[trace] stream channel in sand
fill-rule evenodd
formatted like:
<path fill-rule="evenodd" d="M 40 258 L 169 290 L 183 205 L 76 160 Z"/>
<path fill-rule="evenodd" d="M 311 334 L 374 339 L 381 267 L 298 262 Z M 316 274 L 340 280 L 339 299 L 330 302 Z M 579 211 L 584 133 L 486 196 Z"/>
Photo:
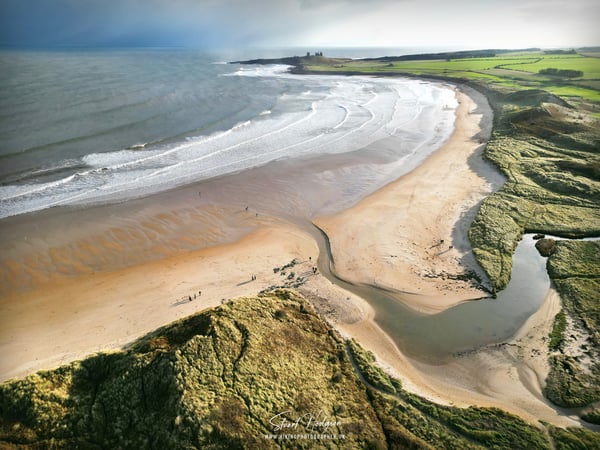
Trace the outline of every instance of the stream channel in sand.
<path fill-rule="evenodd" d="M 506 289 L 498 293 L 497 298 L 489 298 L 465 302 L 437 314 L 425 314 L 414 310 L 401 301 L 402 293 L 389 293 L 375 286 L 350 284 L 339 278 L 331 270 L 331 254 L 326 236 L 319 229 L 314 228 L 312 234 L 319 244 L 320 254 L 318 266 L 322 274 L 332 282 L 366 300 L 375 309 L 375 320 L 390 337 L 402 352 L 408 356 L 427 363 L 443 363 L 445 357 L 450 357 L 459 353 L 475 350 L 484 346 L 509 340 L 533 313 L 539 309 L 550 286 L 549 278 L 545 268 L 546 260 L 538 254 L 531 234 L 525 235 L 518 245 L 514 255 L 511 281 Z"/>

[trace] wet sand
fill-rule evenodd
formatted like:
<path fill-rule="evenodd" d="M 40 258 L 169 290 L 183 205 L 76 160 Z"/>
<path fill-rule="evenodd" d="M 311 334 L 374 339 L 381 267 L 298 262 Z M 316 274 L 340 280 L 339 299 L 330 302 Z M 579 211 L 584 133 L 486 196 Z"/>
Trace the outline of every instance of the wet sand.
<path fill-rule="evenodd" d="M 100 350 L 115 349 L 168 322 L 238 296 L 253 295 L 270 286 L 285 284 L 285 278 L 272 270 L 296 259 L 295 275 L 305 278 L 300 290 L 342 334 L 352 336 L 377 355 L 382 364 L 400 376 L 407 388 L 437 401 L 502 407 L 535 422 L 536 418 L 563 425 L 563 418 L 542 403 L 521 381 L 502 384 L 504 390 L 484 389 L 474 385 L 461 386 L 464 370 L 474 379 L 489 377 L 490 366 L 475 365 L 479 356 L 468 356 L 454 362 L 450 373 L 445 367 L 431 368 L 406 358 L 377 324 L 368 302 L 344 290 L 313 271 L 319 252 L 312 230 L 311 219 L 327 232 L 332 245 L 335 273 L 352 283 L 379 286 L 397 293 L 402 302 L 429 314 L 486 294 L 469 283 L 446 276 L 476 270 L 466 233 L 481 200 L 502 182 L 500 175 L 480 158 L 491 121 L 491 111 L 479 94 L 460 95 L 454 134 L 445 145 L 412 172 L 374 192 L 386 182 L 390 167 L 384 163 L 374 165 L 365 151 L 349 155 L 329 155 L 302 161 L 280 161 L 257 169 L 125 203 L 82 209 L 55 209 L 2 221 L 0 311 L 0 379 L 4 380 L 62 364 Z M 511 367 L 517 367 L 512 356 L 499 355 Z M 540 417 L 530 405 L 540 406 Z"/>

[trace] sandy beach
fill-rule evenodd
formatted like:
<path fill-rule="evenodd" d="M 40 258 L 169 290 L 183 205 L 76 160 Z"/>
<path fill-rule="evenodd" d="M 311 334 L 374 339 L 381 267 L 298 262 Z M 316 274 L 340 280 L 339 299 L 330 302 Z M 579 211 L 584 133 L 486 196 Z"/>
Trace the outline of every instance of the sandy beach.
<path fill-rule="evenodd" d="M 410 307 L 430 315 L 462 302 L 487 296 L 486 292 L 459 276 L 471 271 L 485 279 L 473 258 L 466 233 L 481 201 L 504 181 L 500 175 L 480 157 L 491 129 L 491 111 L 482 95 L 456 91 L 459 101 L 454 132 L 448 141 L 416 169 L 356 203 L 333 189 L 324 196 L 319 188 L 324 179 L 315 168 L 326 160 L 309 162 L 293 172 L 285 161 L 275 167 L 289 169 L 286 176 L 271 166 L 123 204 L 96 207 L 82 215 L 78 210 L 52 211 L 38 215 L 34 223 L 26 217 L 3 221 L 0 305 L 0 380 L 21 377 L 40 369 L 48 369 L 98 351 L 119 348 L 162 325 L 235 297 L 253 295 L 269 287 L 286 285 L 290 271 L 302 292 L 343 335 L 355 337 L 365 348 L 374 352 L 383 366 L 401 378 L 408 389 L 434 400 L 459 405 L 497 406 L 520 415 L 534 423 L 541 419 L 559 425 L 575 425 L 574 421 L 558 413 L 542 398 L 540 384 L 547 370 L 541 357 L 530 357 L 545 336 L 560 302 L 555 292 L 548 296 L 541 310 L 532 317 L 510 344 L 457 358 L 446 366 L 430 366 L 406 358 L 376 323 L 372 308 L 365 300 L 337 286 L 312 268 L 325 263 L 313 234 L 310 219 L 326 233 L 330 241 L 335 274 L 350 283 L 384 288 Z M 320 215 L 326 205 L 338 202 L 352 206 L 334 214 Z M 273 270 L 296 260 L 285 275 Z M 329 164 L 339 164 L 340 157 L 328 157 Z"/>

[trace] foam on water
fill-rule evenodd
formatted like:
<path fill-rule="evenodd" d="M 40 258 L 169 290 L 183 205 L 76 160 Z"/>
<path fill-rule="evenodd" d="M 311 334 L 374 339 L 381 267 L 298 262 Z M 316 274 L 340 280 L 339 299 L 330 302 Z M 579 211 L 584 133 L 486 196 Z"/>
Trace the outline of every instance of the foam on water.
<path fill-rule="evenodd" d="M 233 73 L 223 74 L 223 76 L 237 76 L 258 77 L 267 76 L 282 75 L 287 74 L 291 66 L 278 64 L 271 65 L 263 65 L 243 66 L 239 69 Z"/>
<path fill-rule="evenodd" d="M 389 163 L 396 166 L 407 163 L 410 158 L 422 158 L 437 148 L 450 134 L 453 128 L 454 109 L 457 105 L 453 90 L 438 85 L 412 80 L 325 76 L 299 76 L 287 73 L 288 66 L 254 66 L 242 67 L 227 75 L 233 77 L 280 77 L 304 83 L 301 95 L 284 93 L 278 97 L 274 106 L 237 123 L 228 129 L 160 145 L 143 143 L 122 150 L 84 155 L 80 161 L 86 168 L 61 179 L 33 184 L 0 185 L 0 218 L 46 208 L 55 205 L 78 204 L 117 200 L 153 193 L 173 187 L 265 164 L 276 159 L 303 157 L 327 153 L 334 154 L 357 151 L 384 139 L 395 138 L 394 154 L 388 157 Z"/>

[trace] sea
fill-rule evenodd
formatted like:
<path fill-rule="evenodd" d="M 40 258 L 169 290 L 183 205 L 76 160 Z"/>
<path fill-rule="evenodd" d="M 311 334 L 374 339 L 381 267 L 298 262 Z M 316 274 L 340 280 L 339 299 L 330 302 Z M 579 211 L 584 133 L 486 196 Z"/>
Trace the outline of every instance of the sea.
<path fill-rule="evenodd" d="M 170 49 L 72 49 L 45 51 L 0 50 L 0 218 L 33 212 L 60 205 L 82 205 L 125 200 L 264 165 L 276 160 L 302 158 L 325 154 L 342 154 L 368 148 L 378 142 L 393 139 L 394 145 L 386 147 L 386 161 L 400 164 L 433 151 L 452 133 L 456 103 L 453 88 L 430 82 L 396 78 L 292 75 L 287 66 L 228 64 L 233 59 L 248 59 L 239 54 Z M 386 49 L 365 51 L 347 49 L 331 56 L 366 57 L 392 53 Z M 255 57 L 291 56 L 282 52 L 277 55 L 256 54 Z M 405 49 L 394 54 L 411 53 Z"/>

